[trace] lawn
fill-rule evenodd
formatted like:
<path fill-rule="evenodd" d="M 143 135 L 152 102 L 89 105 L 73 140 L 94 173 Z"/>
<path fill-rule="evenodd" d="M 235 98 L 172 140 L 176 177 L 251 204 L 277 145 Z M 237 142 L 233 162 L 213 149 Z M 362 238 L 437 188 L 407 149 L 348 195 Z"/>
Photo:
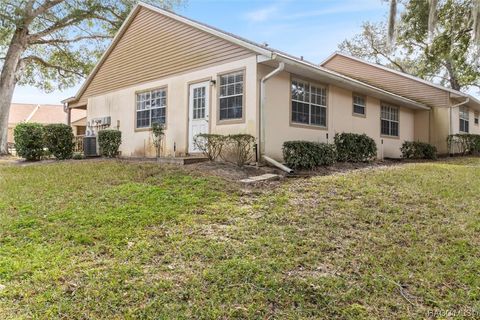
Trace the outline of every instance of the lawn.
<path fill-rule="evenodd" d="M 110 161 L 75 161 L 25 166 L 0 164 L 0 319 L 136 319 L 140 318 L 171 319 L 389 319 L 436 318 L 431 313 L 452 312 L 448 317 L 473 319 L 473 313 L 480 317 L 480 158 L 464 158 L 452 160 L 363 170 L 340 174 L 302 179 L 288 179 L 281 184 L 245 189 L 239 184 L 195 170 L 168 166 Z"/>

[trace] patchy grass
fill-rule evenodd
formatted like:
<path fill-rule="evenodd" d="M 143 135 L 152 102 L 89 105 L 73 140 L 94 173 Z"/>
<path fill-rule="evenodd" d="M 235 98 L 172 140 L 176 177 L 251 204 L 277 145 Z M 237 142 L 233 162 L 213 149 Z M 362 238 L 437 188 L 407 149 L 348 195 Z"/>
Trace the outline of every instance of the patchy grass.
<path fill-rule="evenodd" d="M 398 319 L 427 318 L 432 311 L 460 312 L 456 318 L 468 318 L 468 312 L 480 311 L 480 236 L 480 158 L 464 158 L 453 161 L 417 164 L 386 168 L 368 169 L 330 176 L 290 180 L 272 190 L 242 190 L 239 185 L 211 176 L 175 167 L 110 161 L 98 162 L 81 161 L 29 166 L 0 165 L 0 319 L 27 318 L 51 319 L 56 318 L 108 319 L 125 318 L 185 319 L 252 318 L 312 319 L 325 318 L 350 319 Z"/>

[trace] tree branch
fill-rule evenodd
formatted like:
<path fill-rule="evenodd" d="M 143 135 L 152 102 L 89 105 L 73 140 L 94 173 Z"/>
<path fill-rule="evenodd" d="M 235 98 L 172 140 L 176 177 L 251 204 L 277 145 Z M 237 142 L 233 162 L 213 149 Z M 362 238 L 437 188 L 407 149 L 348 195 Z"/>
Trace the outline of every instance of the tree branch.
<path fill-rule="evenodd" d="M 44 3 L 34 10 L 32 11 L 30 16 L 34 18 L 44 13 L 50 9 L 61 3 L 65 1 L 66 0 L 46 0 Z"/>
<path fill-rule="evenodd" d="M 80 36 L 75 38 L 69 39 L 41 39 L 33 41 L 30 42 L 30 44 L 38 45 L 51 44 L 62 44 L 73 43 L 78 42 L 84 40 L 97 40 L 106 39 L 110 39 L 113 37 L 106 35 L 102 35 L 94 34 L 92 35 L 84 36 Z"/>
<path fill-rule="evenodd" d="M 387 54 L 382 52 L 381 50 L 376 47 L 374 42 L 373 38 L 369 37 L 370 43 L 370 45 L 375 55 L 380 55 L 386 59 L 392 64 L 396 66 L 396 67 L 400 69 L 400 71 L 406 73 L 403 67 L 404 66 L 402 66 L 394 60 L 390 58 Z"/>
<path fill-rule="evenodd" d="M 50 63 L 37 56 L 27 56 L 21 59 L 22 64 L 23 63 L 30 62 L 36 63 L 44 67 L 53 69 L 57 70 L 57 72 L 60 76 L 65 77 L 66 77 L 65 73 L 69 73 L 74 74 L 80 77 L 83 77 L 84 75 L 78 71 L 67 69 L 63 67 L 56 65 Z"/>
<path fill-rule="evenodd" d="M 48 27 L 43 30 L 29 36 L 29 42 L 35 41 L 43 37 L 51 34 L 56 31 L 79 23 L 87 19 L 92 19 L 105 21 L 115 26 L 115 22 L 109 19 L 97 14 L 93 13 L 89 11 L 79 11 L 68 15 L 64 17 Z"/>

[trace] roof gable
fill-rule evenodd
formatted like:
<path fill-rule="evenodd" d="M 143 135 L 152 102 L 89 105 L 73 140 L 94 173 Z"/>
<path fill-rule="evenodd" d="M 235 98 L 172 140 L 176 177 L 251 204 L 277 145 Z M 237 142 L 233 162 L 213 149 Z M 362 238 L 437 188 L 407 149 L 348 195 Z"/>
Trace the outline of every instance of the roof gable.
<path fill-rule="evenodd" d="M 139 4 L 132 12 L 93 71 L 77 94 L 73 101 L 75 105 L 84 105 L 89 97 L 131 86 L 140 83 L 156 80 L 161 78 L 220 63 L 241 59 L 259 53 L 252 50 L 263 50 L 238 38 L 225 34 L 221 37 L 216 34 L 221 32 L 207 26 L 191 21 L 167 11 L 144 4 Z"/>

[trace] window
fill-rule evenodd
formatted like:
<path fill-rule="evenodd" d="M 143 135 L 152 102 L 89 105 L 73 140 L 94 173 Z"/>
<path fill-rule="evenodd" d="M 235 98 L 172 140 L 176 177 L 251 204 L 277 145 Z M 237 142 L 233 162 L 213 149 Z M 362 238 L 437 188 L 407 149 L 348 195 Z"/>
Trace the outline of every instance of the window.
<path fill-rule="evenodd" d="M 381 134 L 386 136 L 390 136 L 399 137 L 399 111 L 398 107 L 391 106 L 382 104 L 381 109 Z"/>
<path fill-rule="evenodd" d="M 136 128 L 150 128 L 153 122 L 154 123 L 166 124 L 166 95 L 167 97 L 166 89 L 158 89 L 156 90 L 148 91 L 146 92 L 138 93 L 136 97 Z"/>
<path fill-rule="evenodd" d="M 207 87 L 203 86 L 202 87 L 194 88 L 193 91 L 193 119 L 204 119 L 205 117 L 206 101 L 205 103 L 206 97 L 206 88 Z"/>
<path fill-rule="evenodd" d="M 479 112 L 475 112 L 474 115 L 474 123 L 475 125 L 479 125 Z"/>
<path fill-rule="evenodd" d="M 363 96 L 354 94 L 353 97 L 353 114 L 357 115 L 361 115 L 364 116 L 366 112 L 366 104 L 365 97 Z"/>
<path fill-rule="evenodd" d="M 302 124 L 326 127 L 327 123 L 327 102 L 326 104 L 327 98 L 326 88 L 318 86 L 312 85 L 310 83 L 298 80 L 292 80 L 291 87 L 292 111 L 291 118 L 292 122 Z"/>
<path fill-rule="evenodd" d="M 460 107 L 459 112 L 459 128 L 460 132 L 468 133 L 469 131 L 469 109 L 466 107 Z"/>
<path fill-rule="evenodd" d="M 243 71 L 238 72 L 219 76 L 220 87 L 219 102 L 220 110 L 219 115 L 219 119 L 222 120 L 243 119 L 243 104 L 244 82 L 244 75 Z"/>

